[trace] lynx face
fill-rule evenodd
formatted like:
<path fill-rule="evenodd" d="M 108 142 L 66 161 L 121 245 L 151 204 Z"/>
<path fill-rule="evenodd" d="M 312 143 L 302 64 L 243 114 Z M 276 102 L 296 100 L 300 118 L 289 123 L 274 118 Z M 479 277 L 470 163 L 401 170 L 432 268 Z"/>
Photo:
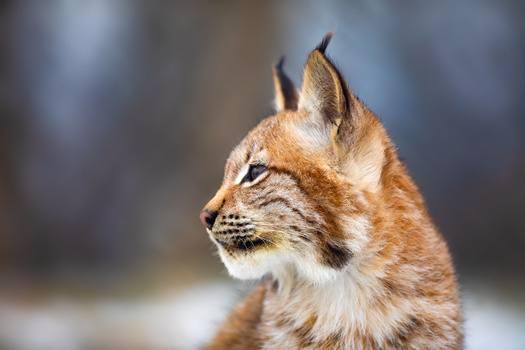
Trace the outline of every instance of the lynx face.
<path fill-rule="evenodd" d="M 207 205 L 201 214 L 201 218 L 212 240 L 218 247 L 221 258 L 232 276 L 243 279 L 255 279 L 269 273 L 281 280 L 289 278 L 301 278 L 317 283 L 332 280 L 353 263 L 357 263 L 371 238 L 369 232 L 373 197 L 378 185 L 383 154 L 382 129 L 377 121 L 348 90 L 345 83 L 323 53 L 329 39 L 311 54 L 306 67 L 303 88 L 300 96 L 292 83 L 282 71 L 282 62 L 273 70 L 277 94 L 278 113 L 262 121 L 232 152 L 227 162 L 223 184 L 215 196 Z"/>
<path fill-rule="evenodd" d="M 267 119 L 252 131 L 232 153 L 227 163 L 223 185 L 207 207 L 217 213 L 216 219 L 208 229 L 211 238 L 217 245 L 222 258 L 232 275 L 239 278 L 258 278 L 269 272 L 280 275 L 296 271 L 306 277 L 321 279 L 328 277 L 336 270 L 344 268 L 351 260 L 354 250 L 358 250 L 366 232 L 367 221 L 359 217 L 336 220 L 342 206 L 353 212 L 364 206 L 357 193 L 354 198 L 349 198 L 338 188 L 342 184 L 352 188 L 352 183 L 336 170 L 326 152 L 329 145 L 319 144 L 316 133 L 323 132 L 294 114 L 285 112 Z M 351 231 L 357 237 L 347 237 L 342 233 Z"/>

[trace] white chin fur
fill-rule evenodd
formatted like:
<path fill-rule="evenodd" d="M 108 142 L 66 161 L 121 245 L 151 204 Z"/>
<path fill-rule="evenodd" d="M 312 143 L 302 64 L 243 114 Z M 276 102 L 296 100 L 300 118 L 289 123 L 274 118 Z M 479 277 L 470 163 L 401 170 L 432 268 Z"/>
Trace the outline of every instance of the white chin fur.
<path fill-rule="evenodd" d="M 240 254 L 233 257 L 229 256 L 222 248 L 219 248 L 220 255 L 223 262 L 227 268 L 230 275 L 241 280 L 259 279 L 273 270 L 271 267 L 275 264 L 275 258 L 267 253 L 254 252 L 244 255 L 245 254 Z"/>
<path fill-rule="evenodd" d="M 231 276 L 243 280 L 248 280 L 259 279 L 270 273 L 282 283 L 286 284 L 291 283 L 297 278 L 318 285 L 322 285 L 334 281 L 342 272 L 319 264 L 314 257 L 296 257 L 296 259 L 290 260 L 290 254 L 285 257 L 277 252 L 257 251 L 246 254 L 240 254 L 232 257 L 221 248 L 219 248 L 221 258 Z"/>

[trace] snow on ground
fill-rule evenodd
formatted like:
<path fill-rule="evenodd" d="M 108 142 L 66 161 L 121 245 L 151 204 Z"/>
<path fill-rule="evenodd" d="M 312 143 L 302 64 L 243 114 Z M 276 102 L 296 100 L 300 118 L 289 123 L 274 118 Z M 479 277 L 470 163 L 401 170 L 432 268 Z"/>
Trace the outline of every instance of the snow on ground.
<path fill-rule="evenodd" d="M 37 350 L 132 349 L 171 350 L 199 349 L 213 334 L 217 326 L 237 299 L 239 295 L 238 288 L 223 282 L 213 282 L 194 286 L 173 294 L 153 298 L 133 299 L 107 299 L 86 301 L 56 296 L 35 305 L 31 302 L 26 305 L 10 303 L 0 297 L 0 349 L 21 350 Z M 465 288 L 466 340 L 467 349 L 472 350 L 498 349 L 503 350 L 525 350 L 525 304 L 513 302 L 501 297 L 502 293 L 490 286 L 481 284 Z"/>
<path fill-rule="evenodd" d="M 163 349 L 198 349 L 211 337 L 217 326 L 227 313 L 238 297 L 238 293 L 231 285 L 224 283 L 209 283 L 189 288 L 169 297 L 158 297 L 154 299 L 124 300 L 105 300 L 85 302 L 57 297 L 38 307 L 15 306 L 0 302 L 0 349 L 21 350 L 72 350 L 95 349 Z"/>
<path fill-rule="evenodd" d="M 466 320 L 465 328 L 466 342 L 466 350 L 525 350 L 525 291 L 521 290 L 523 294 L 519 295 L 519 299 L 513 298 L 508 298 L 504 292 L 495 285 L 474 283 L 467 286 L 464 296 L 464 316 Z M 514 289 L 512 294 L 517 293 Z"/>

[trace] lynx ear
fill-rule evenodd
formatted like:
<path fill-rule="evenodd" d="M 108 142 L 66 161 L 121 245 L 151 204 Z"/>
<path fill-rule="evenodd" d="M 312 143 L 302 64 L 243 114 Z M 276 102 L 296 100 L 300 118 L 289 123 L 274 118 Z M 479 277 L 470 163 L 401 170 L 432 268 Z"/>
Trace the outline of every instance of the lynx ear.
<path fill-rule="evenodd" d="M 284 62 L 284 56 L 282 56 L 278 63 L 273 67 L 273 77 L 275 88 L 275 100 L 277 112 L 280 112 L 284 110 L 297 110 L 299 97 L 298 94 L 297 89 L 291 79 L 286 75 L 282 69 Z"/>
<path fill-rule="evenodd" d="M 334 32 L 330 32 L 325 37 L 321 43 L 309 56 L 304 73 L 303 85 L 299 103 L 299 109 L 303 108 L 321 118 L 326 123 L 338 125 L 343 117 L 350 109 L 351 98 L 349 90 L 344 80 L 339 72 L 328 58 L 324 54 L 325 50 L 331 39 Z"/>
<path fill-rule="evenodd" d="M 377 119 L 350 91 L 343 77 L 324 53 L 334 32 L 329 32 L 319 46 L 310 54 L 305 68 L 303 85 L 299 101 L 299 109 L 308 112 L 310 118 L 314 123 L 328 131 L 338 160 L 348 175 L 373 188 L 378 184 L 383 162 L 384 147 L 381 140 L 385 137 L 380 124 Z"/>

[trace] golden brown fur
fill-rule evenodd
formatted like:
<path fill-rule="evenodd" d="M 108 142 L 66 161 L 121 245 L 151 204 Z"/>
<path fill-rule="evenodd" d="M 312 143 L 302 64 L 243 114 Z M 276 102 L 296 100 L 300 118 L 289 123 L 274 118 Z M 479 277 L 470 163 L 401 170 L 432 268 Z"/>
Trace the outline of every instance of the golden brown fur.
<path fill-rule="evenodd" d="M 201 217 L 231 274 L 242 279 L 264 278 L 262 282 L 235 308 L 210 345 L 210 349 L 462 349 L 461 313 L 453 268 L 446 244 L 430 220 L 421 195 L 397 155 L 395 149 L 378 119 L 349 90 L 343 78 L 324 53 L 330 39 L 330 33 L 308 59 L 300 94 L 282 71 L 282 62 L 274 69 L 279 113 L 260 122 L 232 153 L 226 165 L 224 181 L 216 195 L 207 205 Z"/>

